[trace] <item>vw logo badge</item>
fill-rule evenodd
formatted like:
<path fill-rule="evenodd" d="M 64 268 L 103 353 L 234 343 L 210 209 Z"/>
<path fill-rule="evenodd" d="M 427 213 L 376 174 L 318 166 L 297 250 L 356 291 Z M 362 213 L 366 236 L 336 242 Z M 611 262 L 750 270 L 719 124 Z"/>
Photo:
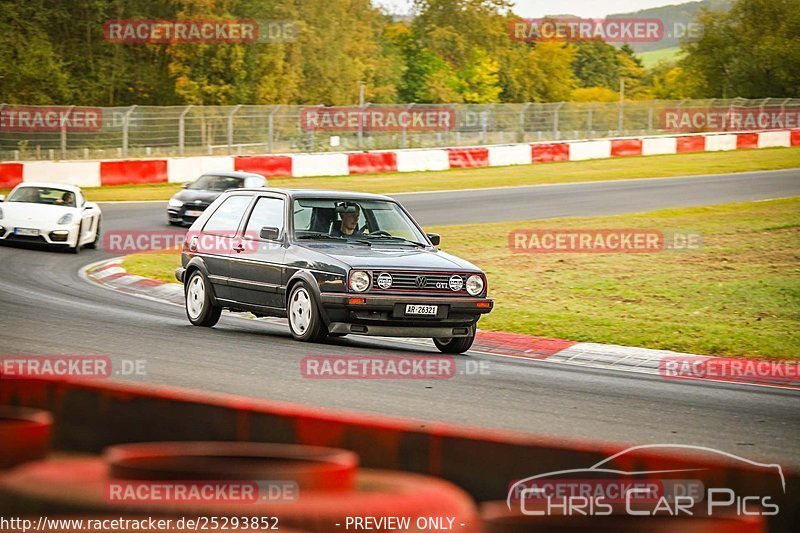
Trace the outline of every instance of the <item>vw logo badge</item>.
<path fill-rule="evenodd" d="M 417 288 L 423 288 L 426 286 L 427 280 L 425 276 L 420 275 L 416 277 L 415 282 Z"/>
<path fill-rule="evenodd" d="M 456 292 L 461 290 L 463 287 L 463 279 L 457 275 L 453 275 L 449 280 L 449 287 L 451 290 Z"/>
<path fill-rule="evenodd" d="M 389 289 L 392 285 L 393 280 L 391 275 L 387 273 L 381 273 L 377 278 L 377 282 L 378 286 L 382 289 Z"/>

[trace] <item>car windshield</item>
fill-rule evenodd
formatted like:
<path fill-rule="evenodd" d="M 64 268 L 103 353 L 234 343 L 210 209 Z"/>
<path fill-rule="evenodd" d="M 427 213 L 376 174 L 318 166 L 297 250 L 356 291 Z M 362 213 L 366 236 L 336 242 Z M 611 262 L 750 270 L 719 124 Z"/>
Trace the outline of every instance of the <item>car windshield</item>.
<path fill-rule="evenodd" d="M 230 189 L 242 188 L 244 183 L 243 179 L 235 177 L 210 175 L 204 175 L 191 184 L 187 189 L 198 190 L 206 190 L 210 191 L 223 192 Z"/>
<path fill-rule="evenodd" d="M 308 240 L 324 240 L 328 242 L 354 242 L 376 244 L 427 246 L 427 239 L 396 202 L 380 200 L 316 199 L 295 199 L 293 211 L 294 231 L 295 239 Z"/>
<path fill-rule="evenodd" d="M 69 207 L 76 207 L 76 196 L 74 192 L 61 189 L 41 187 L 28 186 L 16 189 L 9 197 L 7 201 L 11 202 L 32 203 L 54 205 Z"/>

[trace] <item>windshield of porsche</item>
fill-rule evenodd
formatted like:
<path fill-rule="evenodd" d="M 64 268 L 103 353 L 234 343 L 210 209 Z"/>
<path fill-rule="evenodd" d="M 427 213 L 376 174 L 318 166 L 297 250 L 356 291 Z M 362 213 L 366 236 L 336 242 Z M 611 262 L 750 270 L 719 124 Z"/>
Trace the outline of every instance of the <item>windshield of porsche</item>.
<path fill-rule="evenodd" d="M 295 200 L 293 209 L 294 237 L 299 240 L 326 240 L 331 241 L 409 245 L 427 245 L 427 239 L 400 207 L 395 202 L 376 200 L 318 199 L 308 198 Z"/>
<path fill-rule="evenodd" d="M 6 201 L 10 202 L 33 203 L 62 206 L 67 207 L 76 207 L 76 198 L 74 193 L 70 191 L 55 188 L 33 187 L 22 187 L 15 190 Z"/>

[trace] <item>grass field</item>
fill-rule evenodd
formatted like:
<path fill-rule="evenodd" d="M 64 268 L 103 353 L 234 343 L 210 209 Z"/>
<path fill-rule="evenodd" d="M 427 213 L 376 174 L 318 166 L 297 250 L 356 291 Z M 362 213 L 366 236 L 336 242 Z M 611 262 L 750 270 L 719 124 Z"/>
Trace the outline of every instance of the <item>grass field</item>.
<path fill-rule="evenodd" d="M 678 46 L 642 52 L 636 54 L 642 61 L 643 66 L 646 68 L 650 68 L 656 65 L 661 61 L 673 61 L 679 58 L 680 52 L 680 47 Z"/>
<path fill-rule="evenodd" d="M 408 192 L 505 186 L 594 181 L 639 178 L 649 178 L 778 169 L 800 167 L 800 147 L 723 152 L 618 158 L 575 162 L 560 162 L 531 165 L 410 173 L 393 173 L 356 176 L 270 179 L 269 184 L 274 187 L 317 188 L 383 193 Z M 153 185 L 111 186 L 97 188 L 83 188 L 87 196 L 91 201 L 148 200 L 166 200 L 181 188 L 178 184 L 157 184 Z M 7 189 L 0 191 L 6 195 Z"/>
<path fill-rule="evenodd" d="M 425 228 L 442 234 L 442 249 L 473 261 L 487 272 L 491 296 L 497 301 L 495 311 L 479 323 L 482 329 L 510 331 L 558 338 L 664 349 L 719 356 L 800 358 L 800 198 L 659 211 L 641 214 Z M 701 250 L 635 254 L 517 254 L 508 249 L 508 233 L 514 229 L 652 229 L 702 232 L 704 245 Z M 135 273 L 174 282 L 173 272 L 179 263 L 177 254 L 145 254 L 126 258 L 125 267 Z"/>

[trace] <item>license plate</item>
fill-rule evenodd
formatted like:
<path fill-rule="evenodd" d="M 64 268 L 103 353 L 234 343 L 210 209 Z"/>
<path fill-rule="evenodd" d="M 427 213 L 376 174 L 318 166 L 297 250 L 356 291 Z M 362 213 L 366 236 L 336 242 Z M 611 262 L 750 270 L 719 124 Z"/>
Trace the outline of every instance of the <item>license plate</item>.
<path fill-rule="evenodd" d="M 427 305 L 407 304 L 405 309 L 406 314 L 427 315 L 435 316 L 438 310 L 438 306 L 432 305 Z"/>
<path fill-rule="evenodd" d="M 203 211 L 199 210 L 187 210 L 185 213 L 186 216 L 194 217 L 198 217 L 203 214 Z"/>
<path fill-rule="evenodd" d="M 14 235 L 23 236 L 33 236 L 31 237 L 39 236 L 40 232 L 38 229 L 20 228 L 15 228 Z"/>

